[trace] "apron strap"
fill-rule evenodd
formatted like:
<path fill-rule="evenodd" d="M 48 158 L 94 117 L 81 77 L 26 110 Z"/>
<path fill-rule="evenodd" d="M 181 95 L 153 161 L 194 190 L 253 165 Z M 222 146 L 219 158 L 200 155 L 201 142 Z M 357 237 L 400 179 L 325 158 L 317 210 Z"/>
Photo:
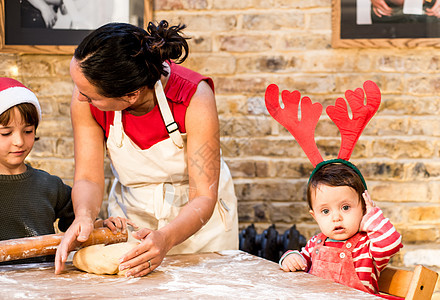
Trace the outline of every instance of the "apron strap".
<path fill-rule="evenodd" d="M 163 88 L 162 84 L 160 80 L 158 80 L 155 85 L 155 92 L 158 102 L 161 114 L 164 121 L 168 133 L 173 142 L 179 149 L 183 149 L 183 140 L 179 131 L 178 126 L 174 119 L 168 104 Z"/>
<path fill-rule="evenodd" d="M 120 111 L 114 111 L 114 119 L 113 124 L 115 132 L 115 135 L 118 139 L 115 141 L 118 148 L 121 148 L 123 144 L 123 140 L 124 136 L 122 126 L 122 112 Z"/>

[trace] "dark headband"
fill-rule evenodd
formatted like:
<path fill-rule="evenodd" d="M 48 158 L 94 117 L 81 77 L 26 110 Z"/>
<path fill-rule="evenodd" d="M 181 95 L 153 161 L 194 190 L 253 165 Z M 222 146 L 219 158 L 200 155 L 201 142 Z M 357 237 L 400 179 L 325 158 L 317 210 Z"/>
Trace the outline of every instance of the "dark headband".
<path fill-rule="evenodd" d="M 321 168 L 326 165 L 334 163 L 341 163 L 353 169 L 359 176 L 366 190 L 367 190 L 367 185 L 361 173 L 357 167 L 349 161 L 341 159 L 337 158 L 339 159 L 334 159 L 323 161 L 316 165 L 309 178 L 308 183 L 309 184 L 311 179 L 316 172 Z"/>

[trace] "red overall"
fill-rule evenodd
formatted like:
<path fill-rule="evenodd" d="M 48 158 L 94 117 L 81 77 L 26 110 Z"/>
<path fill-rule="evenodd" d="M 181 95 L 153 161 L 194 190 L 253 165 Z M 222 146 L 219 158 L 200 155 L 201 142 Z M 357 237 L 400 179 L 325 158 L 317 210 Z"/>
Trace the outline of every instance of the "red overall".
<path fill-rule="evenodd" d="M 320 233 L 317 238 L 317 246 L 310 252 L 312 264 L 309 273 L 322 278 L 328 279 L 341 284 L 360 290 L 370 293 L 360 280 L 355 270 L 352 255 L 353 250 L 361 238 L 361 234 L 356 234 L 345 242 L 341 248 L 325 246 L 324 242 L 326 238 L 325 234 Z"/>

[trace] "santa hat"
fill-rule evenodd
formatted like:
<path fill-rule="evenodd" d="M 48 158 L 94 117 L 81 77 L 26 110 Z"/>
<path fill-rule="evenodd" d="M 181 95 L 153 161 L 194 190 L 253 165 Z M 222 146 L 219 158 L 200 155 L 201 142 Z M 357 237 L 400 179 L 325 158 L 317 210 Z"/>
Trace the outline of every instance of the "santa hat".
<path fill-rule="evenodd" d="M 2 114 L 10 108 L 16 105 L 23 103 L 28 103 L 32 104 L 36 107 L 39 117 L 40 122 L 41 120 L 41 108 L 39 104 L 38 100 L 35 94 L 20 82 L 14 79 L 5 77 L 0 77 L 0 114 Z"/>

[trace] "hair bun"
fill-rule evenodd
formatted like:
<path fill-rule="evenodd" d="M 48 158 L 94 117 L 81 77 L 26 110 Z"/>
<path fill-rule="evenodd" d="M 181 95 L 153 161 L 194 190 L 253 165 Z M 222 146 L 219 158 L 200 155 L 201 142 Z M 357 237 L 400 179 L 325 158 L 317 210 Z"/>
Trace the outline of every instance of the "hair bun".
<path fill-rule="evenodd" d="M 163 61 L 170 60 L 179 60 L 175 63 L 181 63 L 188 57 L 189 48 L 185 37 L 183 37 L 181 31 L 187 26 L 183 24 L 169 27 L 167 20 L 163 20 L 156 26 L 153 22 L 149 22 L 147 29 L 147 35 L 145 38 L 145 46 L 147 51 L 154 55 L 159 54 Z"/>

